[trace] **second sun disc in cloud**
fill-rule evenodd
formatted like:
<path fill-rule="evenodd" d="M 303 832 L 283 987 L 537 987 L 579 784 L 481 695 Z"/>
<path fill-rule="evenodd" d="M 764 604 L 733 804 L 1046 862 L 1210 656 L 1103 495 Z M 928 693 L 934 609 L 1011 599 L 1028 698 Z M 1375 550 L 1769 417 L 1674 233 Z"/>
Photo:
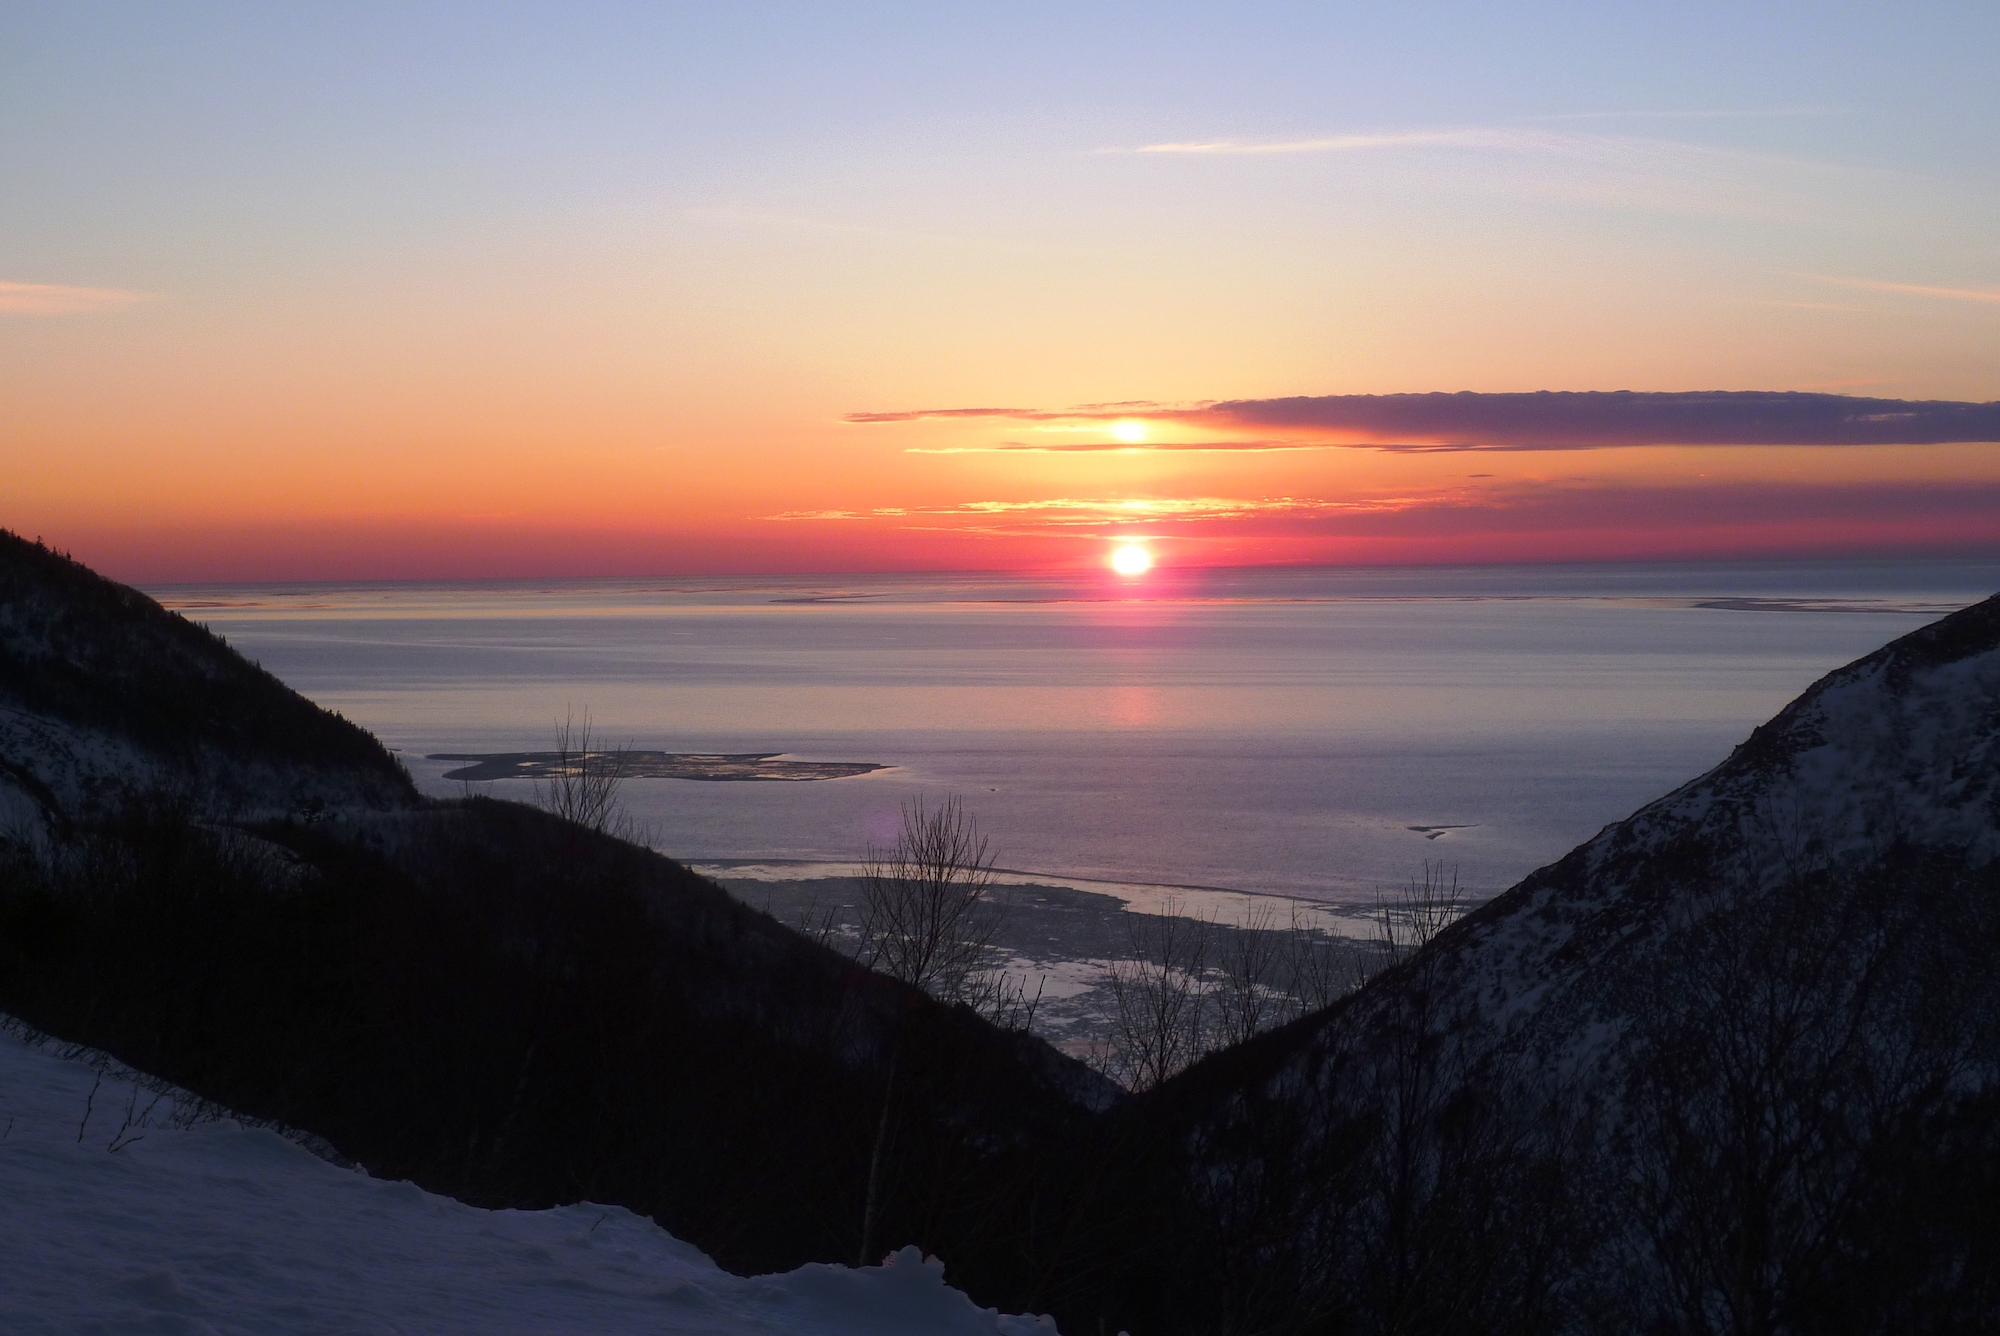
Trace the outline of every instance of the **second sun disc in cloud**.
<path fill-rule="evenodd" d="M 1152 566 L 1152 559 L 1146 548 L 1135 544 L 1125 544 L 1117 548 L 1112 554 L 1111 565 L 1117 573 L 1127 576 L 1136 576 L 1144 573 Z"/>

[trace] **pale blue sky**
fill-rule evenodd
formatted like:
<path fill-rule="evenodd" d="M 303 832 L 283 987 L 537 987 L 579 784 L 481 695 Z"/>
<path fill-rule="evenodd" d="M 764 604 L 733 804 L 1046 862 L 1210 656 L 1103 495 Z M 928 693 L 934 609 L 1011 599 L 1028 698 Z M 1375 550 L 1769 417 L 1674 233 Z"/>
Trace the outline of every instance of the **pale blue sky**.
<path fill-rule="evenodd" d="M 869 214 L 950 215 L 932 187 L 1032 160 L 1169 141 L 1297 141 L 1337 135 L 1481 127 L 1656 139 L 1917 175 L 1942 197 L 1935 223 L 1962 251 L 1906 258 L 1937 282 L 1994 280 L 2000 258 L 1955 227 L 1953 186 L 1990 205 L 2000 165 L 2000 5 L 1635 5 L 775 5 L 245 5 L 11 4 L 0 18 L 0 237 L 10 274 L 143 284 L 164 253 L 184 258 L 201 233 L 255 253 L 298 236 L 355 248 L 513 213 L 613 208 L 636 203 L 823 205 Z M 1062 232 L 1086 200 L 1043 198 L 1017 203 L 1001 228 Z M 1112 207 L 1133 208 L 1157 178 L 1126 179 Z"/>

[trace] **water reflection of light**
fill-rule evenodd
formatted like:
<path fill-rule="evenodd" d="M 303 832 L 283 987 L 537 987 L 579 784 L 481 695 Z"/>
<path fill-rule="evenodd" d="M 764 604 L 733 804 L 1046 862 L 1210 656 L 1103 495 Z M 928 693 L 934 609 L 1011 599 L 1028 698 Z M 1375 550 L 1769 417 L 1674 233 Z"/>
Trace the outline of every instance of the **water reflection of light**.
<path fill-rule="evenodd" d="M 1158 688 L 1149 685 L 1133 684 L 1122 684 L 1111 688 L 1108 715 L 1114 725 L 1121 728 L 1149 728 L 1159 724 L 1163 715 L 1162 694 Z"/>

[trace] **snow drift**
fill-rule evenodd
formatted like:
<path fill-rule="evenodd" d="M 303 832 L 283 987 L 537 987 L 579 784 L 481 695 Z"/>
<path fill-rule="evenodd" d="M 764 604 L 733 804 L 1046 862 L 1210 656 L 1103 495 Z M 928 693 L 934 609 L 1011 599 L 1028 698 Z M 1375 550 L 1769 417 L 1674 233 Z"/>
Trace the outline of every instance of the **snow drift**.
<path fill-rule="evenodd" d="M 193 1096 L 136 1082 L 109 1064 L 67 1057 L 8 1032 L 0 1038 L 0 1327 L 16 1336 L 78 1332 L 299 1333 L 366 1331 L 588 1336 L 720 1336 L 772 1331 L 804 1336 L 1053 1336 L 1053 1321 L 983 1310 L 947 1284 L 942 1264 L 906 1247 L 875 1268 L 809 1265 L 785 1274 L 740 1278 L 724 1272 L 700 1252 L 623 1208 L 583 1203 L 542 1211 L 484 1210 L 328 1163 L 276 1133 L 209 1110 L 188 1126 Z"/>

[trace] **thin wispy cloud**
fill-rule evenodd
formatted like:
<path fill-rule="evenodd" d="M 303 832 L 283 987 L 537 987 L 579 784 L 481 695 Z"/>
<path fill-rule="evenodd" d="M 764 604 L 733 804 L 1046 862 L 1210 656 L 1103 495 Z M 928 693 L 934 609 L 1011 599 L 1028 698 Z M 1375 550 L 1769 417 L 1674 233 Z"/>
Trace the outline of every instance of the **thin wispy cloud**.
<path fill-rule="evenodd" d="M 1464 149 L 1605 161 L 1666 160 L 1725 160 L 1733 162 L 1769 156 L 1723 147 L 1627 134 L 1565 132 L 1515 125 L 1462 127 L 1330 135 L 1272 140 L 1215 139 L 1161 142 L 1103 152 L 1166 155 L 1215 156 L 1254 156 L 1364 153 L 1400 149 Z"/>
<path fill-rule="evenodd" d="M 1510 131 L 1502 129 L 1464 129 L 1370 134 L 1353 134 L 1262 142 L 1226 139 L 1154 143 L 1126 150 L 1105 150 L 1152 154 L 1221 155 L 1267 155 L 1340 153 L 1404 147 L 1488 147 L 1503 148 L 1542 147 L 1560 137 L 1531 131 Z"/>
<path fill-rule="evenodd" d="M 1590 161 L 1608 166 L 1691 167 L 1826 169 L 1823 164 L 1727 146 L 1632 134 L 1557 131 L 1518 124 L 1342 134 L 1269 140 L 1213 139 L 1161 142 L 1101 152 L 1185 156 L 1255 156 L 1365 153 L 1401 149 L 1462 149 Z"/>
<path fill-rule="evenodd" d="M 1352 443 L 1267 439 L 1192 442 L 1172 441 L 1132 443 L 1117 441 L 1063 442 L 1030 442 L 1008 441 L 990 445 L 931 447 L 910 447 L 904 453 L 923 454 L 1035 453 L 1042 454 L 1144 453 L 1155 452 L 1291 452 L 1336 449 L 1369 448 L 1386 449 L 1386 446 L 1359 447 Z M 1103 428 L 1080 424 L 1066 430 L 1089 431 Z"/>
<path fill-rule="evenodd" d="M 1850 303 L 1795 301 L 1790 300 L 1749 298 L 1743 301 L 1747 305 L 1860 314 L 1874 313 L 1875 308 Z"/>
<path fill-rule="evenodd" d="M 903 516 L 912 512 L 903 507 L 883 507 L 860 511 L 836 509 L 799 510 L 783 512 L 765 517 L 770 520 L 793 521 L 830 521 L 853 520 Z"/>
<path fill-rule="evenodd" d="M 2000 303 L 2000 289 L 1963 288 L 1902 283 L 1828 275 L 1810 274 L 1801 276 L 1820 282 L 1852 289 L 1949 300 L 1985 303 Z"/>
<path fill-rule="evenodd" d="M 1823 213 L 1828 192 L 1848 194 L 1879 173 L 1741 147 L 1587 128 L 1595 114 L 1581 113 L 1570 130 L 1557 123 L 1433 127 L 1257 139 L 1224 136 L 1158 142 L 1099 150 L 1104 153 L 1189 159 L 1311 156 L 1381 157 L 1401 171 L 1437 175 L 1457 189 L 1494 191 L 1562 201 L 1587 207 L 1698 217 L 1797 219 Z"/>
<path fill-rule="evenodd" d="M 1470 442 L 1291 441 L 1274 440 L 1185 442 L 1173 441 L 1130 443 L 1117 441 L 1053 444 L 1006 442 L 990 445 L 906 448 L 905 453 L 942 455 L 1008 453 L 1060 454 L 1235 453 L 1301 452 L 1339 450 L 1411 455 L 1474 452 L 1556 452 L 1600 448 L 1583 444 L 1525 444 L 1487 445 Z"/>
<path fill-rule="evenodd" d="M 1101 413 L 1112 417 L 1126 415 L 1087 405 L 1066 412 L 1016 408 L 951 408 L 848 413 L 841 420 L 850 424 L 872 424 L 908 421 L 930 418 L 944 419 L 959 418 L 1007 418 L 1023 420 L 1060 420 L 1083 414 Z"/>
<path fill-rule="evenodd" d="M 1145 536 L 1196 539 L 1271 537 L 1465 540 L 1483 535 L 1545 536 L 1567 534 L 1625 535 L 1736 531 L 1767 535 L 1781 531 L 1804 543 L 1852 532 L 1891 532 L 1916 540 L 1987 541 L 2000 536 L 2000 484 L 1973 483 L 1705 481 L 1655 485 L 1581 479 L 1493 482 L 1341 500 L 1313 497 L 1053 498 L 866 510 L 787 512 L 767 519 L 890 523 L 898 529 L 987 537 L 1066 539 Z"/>
<path fill-rule="evenodd" d="M 1054 410 L 1022 408 L 908 410 L 849 415 L 848 422 L 877 424 L 940 419 L 1092 423 L 1104 425 L 1130 418 L 1174 428 L 1218 431 L 1227 437 L 1214 448 L 1289 440 L 1300 448 L 1362 448 L 1398 453 L 1442 453 L 1489 451 L 1564 451 L 1653 446 L 1817 446 L 2000 443 L 2000 403 L 1904 400 L 1794 391 L 1632 392 L 1540 392 L 1519 393 L 1442 393 L 1306 396 L 1201 402 L 1192 405 Z M 1088 446 L 1099 451 L 1162 448 L 1162 442 L 1109 441 Z M 1044 447 L 1005 441 L 995 446 L 1039 453 L 1066 452 L 1067 443 Z"/>
<path fill-rule="evenodd" d="M 1827 106 L 1750 109 L 1609 110 L 1527 115 L 1515 119 L 1529 123 L 1618 120 L 1723 120 L 1803 118 L 1845 115 L 1845 109 Z"/>
<path fill-rule="evenodd" d="M 781 521 L 843 521 L 910 518 L 1033 518 L 1042 526 L 1056 528 L 1150 521 L 1193 523 L 1239 518 L 1262 514 L 1318 514 L 1371 511 L 1408 504 L 1406 499 L 1382 498 L 1340 501 L 1286 496 L 1257 498 L 1175 497 L 1046 498 L 1023 500 L 977 500 L 932 507 L 886 507 L 863 510 L 815 510 L 782 512 L 765 518 Z"/>
<path fill-rule="evenodd" d="M 2000 536 L 2000 485 L 1980 482 L 1799 482 L 1730 480 L 1651 485 L 1612 481 L 1516 481 L 1479 490 L 1439 495 L 1372 512 L 1312 518 L 1305 528 L 1355 535 L 1411 536 L 1492 533 L 1552 533 L 1581 530 L 1728 530 L 1751 534 L 1783 525 L 1836 532 L 1854 527 L 1889 526 L 1913 533 L 1932 527 L 1939 538 L 1947 532 Z"/>
<path fill-rule="evenodd" d="M 156 294 L 116 289 L 0 281 L 0 313 L 20 315 L 65 315 L 117 309 L 158 299 Z"/>

